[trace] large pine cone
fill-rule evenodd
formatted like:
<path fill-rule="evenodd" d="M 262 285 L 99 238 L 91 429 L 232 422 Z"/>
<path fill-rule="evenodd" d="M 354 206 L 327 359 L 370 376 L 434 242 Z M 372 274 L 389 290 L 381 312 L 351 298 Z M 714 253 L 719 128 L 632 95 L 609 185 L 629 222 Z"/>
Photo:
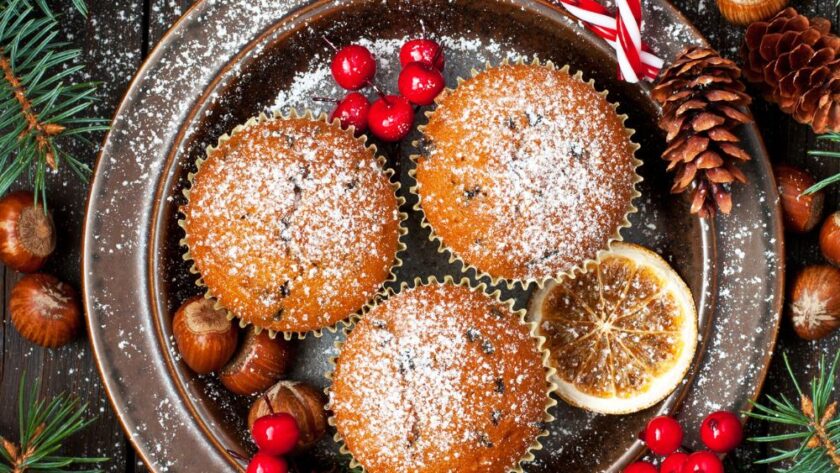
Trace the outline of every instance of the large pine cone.
<path fill-rule="evenodd" d="M 734 181 L 746 182 L 746 177 L 735 163 L 751 159 L 739 144 L 740 140 L 731 130 L 752 120 L 751 116 L 743 111 L 751 102 L 740 79 L 741 71 L 735 63 L 721 57 L 715 50 L 694 47 L 684 50 L 672 65 L 662 72 L 658 83 L 652 91 L 652 97 L 662 105 L 662 115 L 659 126 L 667 133 L 666 140 L 669 145 L 661 157 L 668 162 L 668 170 L 676 172 L 672 193 L 681 193 L 692 188 L 691 212 L 705 218 L 713 215 L 717 209 L 728 215 L 732 207 L 730 187 Z"/>
<path fill-rule="evenodd" d="M 838 55 L 840 48 L 840 38 L 830 33 L 831 25 L 829 20 L 819 17 L 811 19 L 797 13 L 794 8 L 787 8 L 768 21 L 752 23 L 747 30 L 742 51 L 745 67 L 744 74 L 747 80 L 757 85 L 767 100 L 777 103 L 782 110 L 791 115 L 800 123 L 811 125 L 816 133 L 840 131 L 840 59 Z"/>

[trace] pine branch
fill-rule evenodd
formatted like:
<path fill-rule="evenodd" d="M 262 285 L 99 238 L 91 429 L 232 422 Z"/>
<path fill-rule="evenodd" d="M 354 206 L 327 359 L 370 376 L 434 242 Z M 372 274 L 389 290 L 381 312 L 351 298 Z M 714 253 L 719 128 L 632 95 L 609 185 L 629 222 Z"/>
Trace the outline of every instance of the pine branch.
<path fill-rule="evenodd" d="M 33 184 L 36 200 L 45 200 L 46 175 L 65 165 L 83 180 L 90 174 L 89 166 L 65 150 L 74 142 L 85 143 L 84 135 L 107 129 L 106 122 L 100 119 L 82 118 L 81 114 L 93 105 L 96 84 L 91 82 L 72 83 L 71 78 L 84 68 L 77 64 L 82 51 L 67 48 L 67 44 L 58 41 L 59 30 L 57 16 L 52 13 L 44 0 L 35 0 L 43 12 L 38 12 L 27 0 L 10 0 L 0 12 L 0 194 L 5 193 L 14 182 L 27 172 Z M 86 8 L 83 0 L 73 0 L 77 8 L 85 14 Z"/>
<path fill-rule="evenodd" d="M 108 458 L 70 457 L 55 455 L 64 441 L 94 422 L 96 418 L 84 419 L 87 404 L 80 404 L 78 400 L 63 393 L 48 402 L 38 399 L 37 394 L 41 384 L 36 381 L 27 393 L 25 375 L 21 377 L 19 392 L 19 444 L 15 444 L 0 435 L 0 473 L 22 473 L 33 470 L 45 470 L 59 473 L 72 471 L 94 473 L 102 470 L 66 470 L 71 466 L 96 464 L 106 462 Z"/>
<path fill-rule="evenodd" d="M 789 433 L 751 438 L 752 442 L 769 443 L 795 441 L 799 444 L 795 449 L 773 448 L 774 456 L 756 462 L 760 464 L 771 464 L 785 461 L 793 463 L 789 469 L 776 469 L 777 472 L 794 473 L 840 472 L 840 418 L 836 418 L 837 410 L 837 401 L 832 401 L 832 394 L 837 381 L 837 371 L 840 360 L 839 351 L 828 369 L 824 358 L 820 360 L 818 376 L 812 381 L 810 393 L 804 392 L 796 380 L 786 354 L 784 360 L 789 375 L 795 386 L 799 399 L 797 404 L 783 395 L 780 397 L 766 396 L 770 405 L 754 404 L 754 410 L 746 415 L 754 418 L 785 426 Z"/>
<path fill-rule="evenodd" d="M 811 194 L 840 181 L 840 172 L 817 183 L 805 191 L 805 194 Z M 818 157 L 840 158 L 840 152 L 827 150 L 810 150 L 807 155 Z M 817 141 L 827 141 L 836 144 L 840 144 L 840 133 L 828 133 L 817 137 Z"/>
<path fill-rule="evenodd" d="M 72 0 L 72 4 L 77 11 L 85 17 L 87 17 L 88 13 L 87 5 L 85 0 Z M 45 15 L 52 17 L 55 16 L 51 9 L 47 3 L 47 0 L 35 0 Z"/>

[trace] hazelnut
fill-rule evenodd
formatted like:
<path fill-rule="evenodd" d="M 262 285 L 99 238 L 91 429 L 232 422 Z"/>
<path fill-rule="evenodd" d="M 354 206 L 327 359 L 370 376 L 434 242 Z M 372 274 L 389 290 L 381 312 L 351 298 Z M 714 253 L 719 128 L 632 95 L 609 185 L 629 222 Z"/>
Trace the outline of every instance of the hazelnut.
<path fill-rule="evenodd" d="M 195 372 L 199 374 L 204 374 L 220 370 L 228 361 L 236 350 L 238 342 L 238 330 L 227 317 L 225 311 L 215 309 L 215 301 L 201 296 L 197 296 L 185 302 L 177 311 L 172 322 L 173 335 L 180 354 L 185 363 Z"/>
<path fill-rule="evenodd" d="M 250 431 L 258 418 L 271 414 L 284 412 L 293 416 L 297 422 L 300 432 L 297 448 L 304 449 L 316 443 L 326 432 L 327 428 L 326 397 L 320 390 L 301 382 L 291 381 L 280 381 L 272 387 L 253 403 L 248 415 L 248 425 Z"/>
<path fill-rule="evenodd" d="M 823 209 L 824 195 L 822 191 L 809 194 L 802 194 L 817 182 L 807 172 L 789 165 L 775 165 L 774 172 L 780 196 L 785 226 L 788 230 L 799 233 L 804 233 L 810 231 L 819 223 Z"/>
<path fill-rule="evenodd" d="M 35 205 L 33 193 L 20 191 L 7 194 L 0 201 L 0 259 L 7 266 L 21 272 L 34 272 L 40 269 L 54 250 L 56 245 L 55 229 L 51 216 L 44 210 L 43 203 Z"/>
<path fill-rule="evenodd" d="M 827 261 L 835 265 L 840 265 L 840 210 L 828 216 L 824 222 L 820 231 L 819 238 L 819 244 L 823 255 Z"/>
<path fill-rule="evenodd" d="M 840 325 L 840 270 L 831 266 L 823 265 L 806 267 L 796 276 L 789 306 L 789 314 L 795 331 L 802 338 L 808 340 L 814 340 L 822 338 L 828 335 Z"/>
<path fill-rule="evenodd" d="M 736 25 L 747 26 L 754 22 L 766 20 L 775 15 L 784 8 L 788 4 L 788 0 L 717 0 L 717 4 L 720 12 L 725 19 L 729 22 Z"/>
<path fill-rule="evenodd" d="M 24 338 L 43 347 L 54 348 L 65 345 L 75 337 L 82 323 L 81 311 L 76 293 L 73 288 L 48 274 L 31 274 L 23 277 L 12 289 L 9 302 L 12 324 Z"/>
<path fill-rule="evenodd" d="M 258 334 L 253 330 L 249 330 L 238 352 L 222 370 L 219 376 L 222 383 L 229 391 L 239 395 L 249 395 L 265 391 L 280 379 L 287 371 L 292 361 L 293 349 L 291 342 L 279 338 L 275 340 L 270 339 L 266 331 L 262 331 Z"/>

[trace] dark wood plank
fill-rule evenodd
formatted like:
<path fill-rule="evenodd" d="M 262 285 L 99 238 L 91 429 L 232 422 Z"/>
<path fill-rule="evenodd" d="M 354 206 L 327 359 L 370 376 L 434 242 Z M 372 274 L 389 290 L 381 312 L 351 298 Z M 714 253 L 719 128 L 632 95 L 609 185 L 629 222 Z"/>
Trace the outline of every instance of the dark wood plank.
<path fill-rule="evenodd" d="M 774 106 L 757 97 L 753 109 L 773 163 L 795 164 L 808 170 L 818 179 L 840 172 L 840 161 L 808 157 L 806 151 L 815 147 L 815 136 L 808 127 L 797 123 Z M 795 335 L 788 320 L 784 320 L 774 359 L 763 392 L 777 395 L 781 393 L 796 399 L 795 391 L 783 363 L 782 353 L 788 353 L 793 367 L 800 381 L 804 383 L 811 379 L 815 373 L 817 362 L 822 355 L 831 356 L 840 348 L 840 333 L 819 342 L 804 342 Z M 742 42 L 744 28 L 731 26 L 723 20 L 712 0 L 675 0 L 675 4 L 694 22 L 723 54 L 741 63 L 738 51 Z M 805 265 L 825 263 L 820 254 L 817 241 L 817 230 L 806 235 L 786 235 L 786 245 L 787 279 L 789 284 L 797 272 Z M 804 14 L 811 16 L 817 15 L 829 18 L 836 26 L 838 19 L 838 11 L 833 0 L 819 0 L 807 2 L 795 2 L 795 6 Z M 755 446 L 749 444 L 737 452 L 739 463 L 743 465 L 766 453 Z M 826 215 L 836 210 L 840 201 L 840 185 L 826 190 Z M 779 427 L 751 421 L 750 430 L 755 433 L 763 433 L 769 429 L 776 434 Z"/>
<path fill-rule="evenodd" d="M 70 389 L 91 405 L 91 411 L 101 415 L 99 422 L 68 444 L 68 451 L 114 457 L 108 467 L 109 471 L 147 471 L 136 459 L 120 430 L 101 387 L 86 340 L 82 339 L 60 350 L 42 350 L 21 339 L 11 327 L 4 309 L 4 323 L 0 327 L 0 399 L 4 408 L 0 414 L 0 432 L 15 432 L 16 414 L 6 407 L 16 402 L 17 382 L 22 371 L 44 378 L 42 394 L 46 396 Z M 98 115 L 110 116 L 130 78 L 144 56 L 171 25 L 191 4 L 191 0 L 147 0 L 143 2 L 96 0 L 90 2 L 91 18 L 84 21 L 68 11 L 65 31 L 72 34 L 71 40 L 85 50 L 85 62 L 92 77 L 105 83 Z M 840 170 L 840 162 L 810 158 L 804 153 L 814 145 L 814 136 L 807 128 L 794 122 L 771 105 L 757 99 L 754 108 L 774 162 L 789 162 L 802 165 L 821 178 Z M 47 270 L 78 285 L 79 239 L 85 196 L 84 186 L 61 174 L 54 181 L 50 195 L 50 201 L 59 227 L 60 245 Z M 712 0 L 674 0 L 676 4 L 725 55 L 736 58 L 744 29 L 731 26 L 721 18 Z M 801 379 L 807 379 L 813 374 L 816 359 L 822 354 L 835 352 L 840 344 L 840 334 L 818 343 L 801 343 L 785 323 L 777 352 L 791 352 L 794 368 Z M 814 235 L 787 239 L 787 261 L 790 275 L 806 264 L 821 263 Z M 766 391 L 791 393 L 792 386 L 777 355 L 766 386 Z M 833 0 L 814 0 L 798 6 L 807 14 L 820 14 L 836 21 L 838 16 Z M 837 209 L 840 201 L 840 185 L 827 192 L 827 212 Z M 8 270 L 0 283 L 4 299 L 19 276 Z M 742 465 L 760 455 L 761 451 L 745 447 L 737 455 Z M 750 428 L 758 433 L 767 427 L 753 422 Z M 95 149 L 78 150 L 91 160 Z"/>
<path fill-rule="evenodd" d="M 40 393 L 46 399 L 61 392 L 72 392 L 89 405 L 89 414 L 99 416 L 99 421 L 66 443 L 68 453 L 111 457 L 107 467 L 109 471 L 125 471 L 129 449 L 102 387 L 87 341 L 86 332 L 70 345 L 57 350 L 44 350 L 22 339 L 12 327 L 4 302 L 3 318 L 5 323 L 0 326 L 2 357 L 0 366 L 0 432 L 16 439 L 17 425 L 17 390 L 20 377 L 25 372 L 30 383 L 39 377 L 42 381 Z M 101 100 L 93 114 L 109 118 L 141 59 L 143 5 L 127 0 L 94 0 L 89 2 L 91 14 L 87 20 L 68 8 L 63 10 L 62 31 L 72 43 L 83 50 L 83 58 L 89 78 L 103 83 L 99 96 Z M 88 186 L 77 181 L 69 173 L 63 172 L 51 178 L 48 201 L 56 222 L 59 243 L 56 252 L 45 269 L 78 288 L 80 277 L 79 271 L 81 227 Z M 20 276 L 13 271 L 5 270 L 3 285 L 4 301 L 8 300 L 10 289 Z M 97 147 L 83 147 L 72 151 L 92 165 Z M 27 182 L 21 182 L 18 187 L 29 188 Z M 57 2 L 57 8 L 70 3 Z M 93 140 L 99 143 L 101 136 Z"/>

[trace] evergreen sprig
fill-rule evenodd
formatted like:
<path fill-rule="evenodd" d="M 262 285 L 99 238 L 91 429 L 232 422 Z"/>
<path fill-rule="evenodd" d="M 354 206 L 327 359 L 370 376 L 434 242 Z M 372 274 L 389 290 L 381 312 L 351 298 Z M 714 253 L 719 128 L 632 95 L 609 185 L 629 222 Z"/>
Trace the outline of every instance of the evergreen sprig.
<path fill-rule="evenodd" d="M 67 472 L 84 472 L 93 473 L 102 471 L 97 469 L 69 470 L 65 468 L 80 465 L 94 465 L 107 461 L 107 458 L 73 457 L 55 456 L 65 440 L 95 422 L 95 418 L 85 419 L 87 404 L 81 404 L 77 398 L 62 394 L 47 402 L 38 398 L 37 393 L 41 384 L 35 381 L 28 393 L 26 389 L 26 375 L 21 378 L 19 390 L 19 420 L 20 428 L 19 435 L 20 441 L 17 445 L 0 435 L 0 473 L 23 473 L 29 471 L 43 471 L 56 473 Z"/>
<path fill-rule="evenodd" d="M 805 191 L 806 194 L 810 194 L 818 191 L 826 187 L 835 183 L 840 182 L 840 172 L 834 175 L 822 180 Z M 813 150 L 808 152 L 808 155 L 817 157 L 840 158 L 840 152 L 825 150 Z M 828 133 L 817 137 L 817 141 L 827 141 L 836 144 L 840 143 L 840 133 L 833 132 L 835 133 Z"/>
<path fill-rule="evenodd" d="M 767 395 L 768 405 L 754 404 L 754 411 L 746 414 L 750 417 L 785 426 L 788 433 L 751 438 L 753 442 L 768 443 L 787 442 L 794 441 L 798 444 L 796 448 L 773 447 L 774 456 L 756 462 L 762 464 L 771 464 L 781 462 L 790 462 L 792 466 L 785 468 L 776 468 L 774 471 L 788 473 L 815 473 L 840 471 L 840 452 L 837 447 L 840 443 L 840 420 L 837 416 L 837 401 L 831 399 L 836 381 L 840 352 L 838 352 L 830 366 L 826 367 L 826 361 L 823 356 L 818 366 L 819 374 L 812 380 L 809 393 L 804 392 L 797 381 L 786 354 L 783 359 L 789 375 L 796 389 L 799 398 L 797 402 L 788 398 L 783 394 L 777 397 Z"/>
<path fill-rule="evenodd" d="M 86 17 L 88 13 L 87 5 L 85 0 L 72 0 L 73 7 L 81 14 Z M 47 0 L 36 0 L 37 4 L 45 14 L 51 17 L 55 16 L 47 2 Z"/>
<path fill-rule="evenodd" d="M 14 182 L 27 172 L 32 182 L 36 199 L 45 200 L 47 172 L 65 165 L 84 181 L 89 177 L 90 167 L 67 151 L 72 140 L 94 146 L 84 135 L 107 129 L 106 121 L 96 118 L 87 118 L 79 115 L 92 106 L 97 84 L 92 82 L 74 83 L 72 78 L 85 68 L 78 60 L 82 50 L 69 48 L 67 43 L 59 41 L 58 16 L 50 11 L 44 0 L 36 0 L 40 8 L 36 9 L 29 0 L 8 0 L 0 12 L 0 194 L 5 193 Z M 74 4 L 82 13 L 87 12 L 83 0 L 74 0 Z"/>

